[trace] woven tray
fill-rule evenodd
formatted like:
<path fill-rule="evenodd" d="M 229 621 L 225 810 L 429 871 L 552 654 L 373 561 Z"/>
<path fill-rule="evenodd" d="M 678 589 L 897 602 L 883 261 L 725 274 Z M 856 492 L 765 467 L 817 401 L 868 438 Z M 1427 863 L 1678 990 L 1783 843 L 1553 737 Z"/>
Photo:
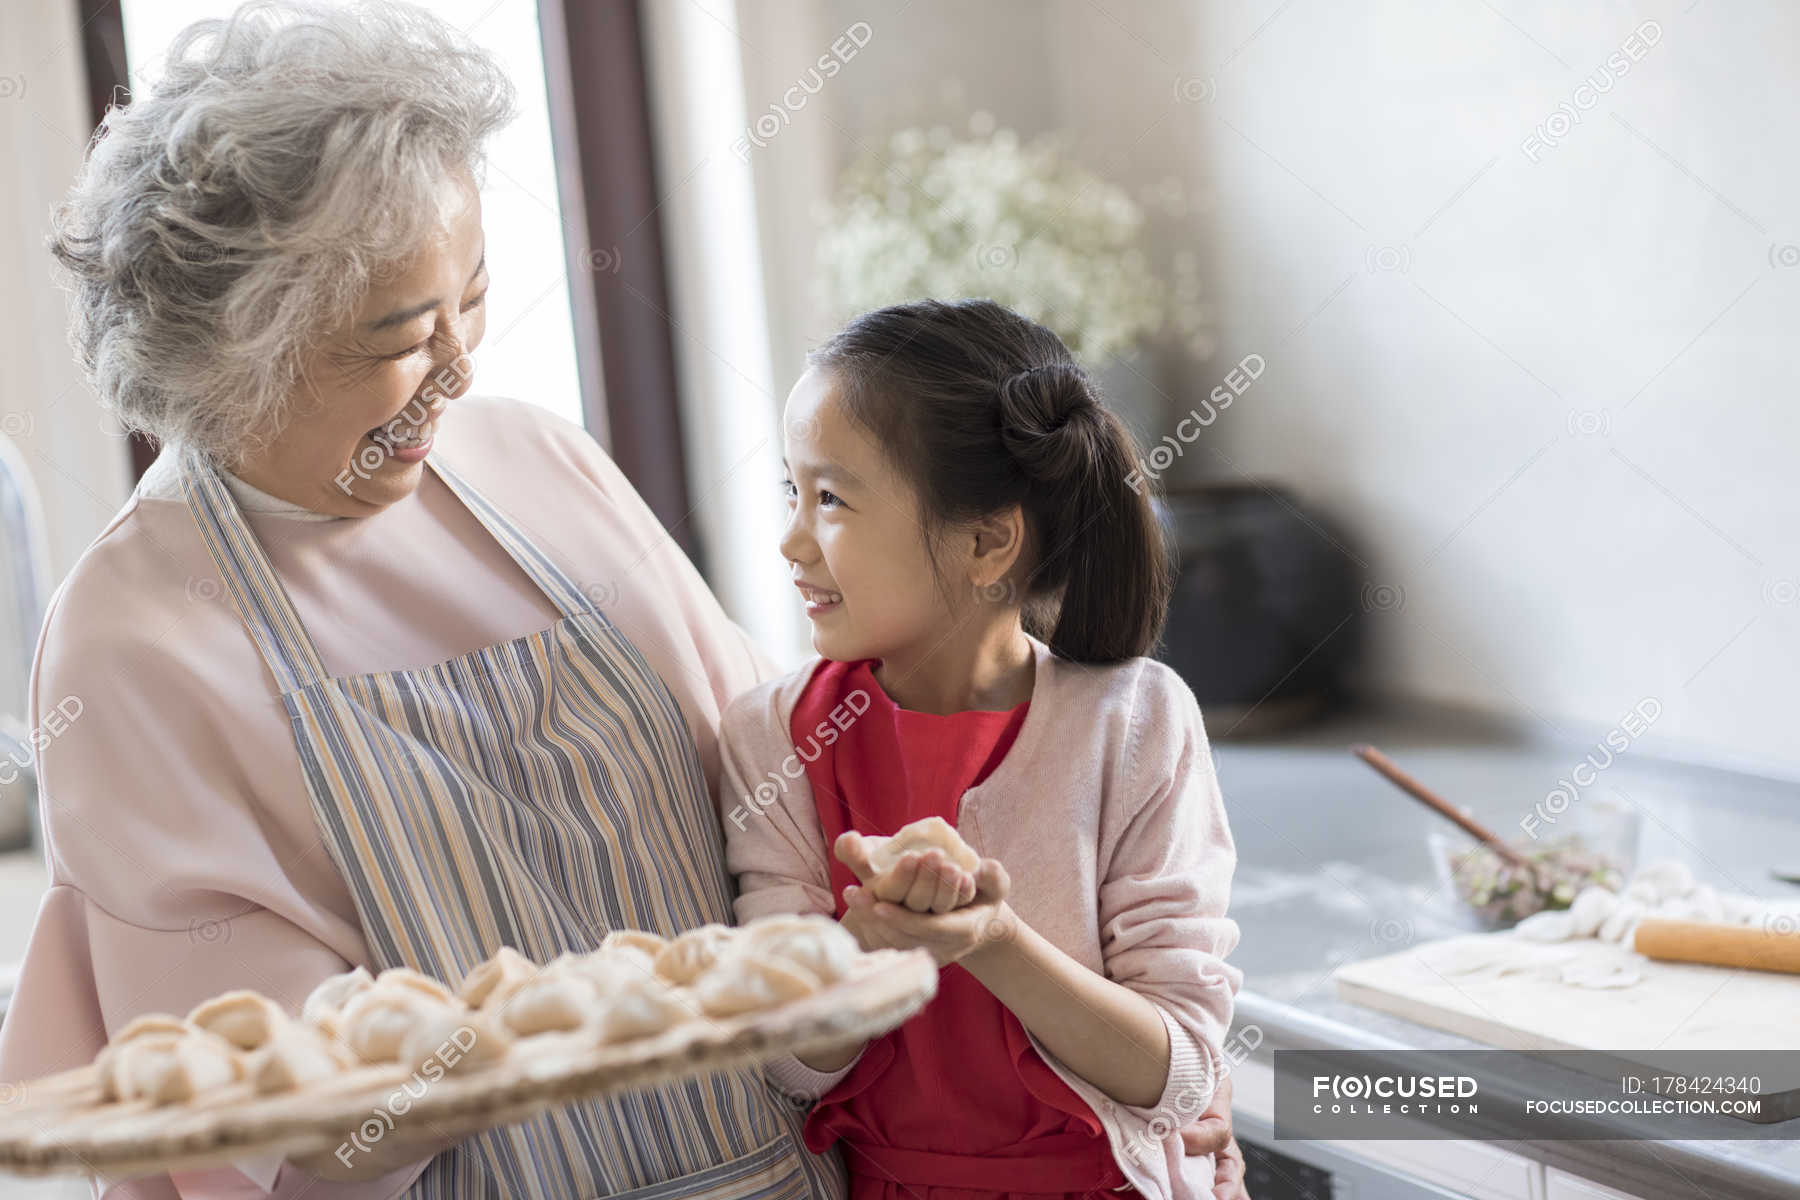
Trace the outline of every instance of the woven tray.
<path fill-rule="evenodd" d="M 245 1083 L 207 1093 L 194 1103 L 157 1108 L 143 1102 L 104 1103 L 91 1066 L 0 1091 L 0 1171 L 29 1175 L 80 1173 L 133 1176 L 252 1158 L 333 1153 L 362 1128 L 365 1145 L 465 1136 L 567 1103 L 769 1059 L 811 1047 L 876 1036 L 896 1027 L 924 1006 L 936 992 L 938 972 L 929 952 L 881 950 L 861 955 L 850 977 L 783 1007 L 727 1019 L 697 1017 L 652 1037 L 600 1047 L 580 1034 L 544 1034 L 519 1039 L 501 1063 L 428 1080 L 397 1064 L 364 1067 L 302 1092 L 257 1097 Z"/>

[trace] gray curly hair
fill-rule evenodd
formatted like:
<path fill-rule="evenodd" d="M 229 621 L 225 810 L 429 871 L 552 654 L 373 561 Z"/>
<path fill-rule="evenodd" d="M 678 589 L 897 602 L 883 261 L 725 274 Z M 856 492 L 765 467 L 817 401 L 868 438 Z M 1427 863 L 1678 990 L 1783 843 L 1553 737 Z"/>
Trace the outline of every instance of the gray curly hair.
<path fill-rule="evenodd" d="M 106 113 L 71 192 L 54 211 L 49 245 L 72 296 L 70 338 L 80 364 L 105 405 L 127 426 L 163 441 L 190 444 L 232 465 L 282 428 L 300 383 L 306 352 L 431 236 L 441 219 L 436 196 L 446 174 L 466 167 L 478 180 L 485 174 L 484 140 L 516 115 L 514 88 L 493 58 L 425 8 L 385 0 L 346 5 L 309 0 L 250 0 L 227 18 L 196 21 L 174 38 L 163 75 L 148 95 Z"/>

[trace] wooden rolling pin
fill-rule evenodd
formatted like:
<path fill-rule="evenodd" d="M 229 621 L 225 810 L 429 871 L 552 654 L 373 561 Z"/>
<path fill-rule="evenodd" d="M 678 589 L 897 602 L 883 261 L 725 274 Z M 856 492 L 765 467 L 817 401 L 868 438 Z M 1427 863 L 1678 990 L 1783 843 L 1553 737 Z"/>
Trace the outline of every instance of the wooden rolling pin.
<path fill-rule="evenodd" d="M 1800 933 L 1700 922 L 1645 918 L 1635 926 L 1634 945 L 1637 952 L 1656 960 L 1697 963 L 1800 974 Z"/>

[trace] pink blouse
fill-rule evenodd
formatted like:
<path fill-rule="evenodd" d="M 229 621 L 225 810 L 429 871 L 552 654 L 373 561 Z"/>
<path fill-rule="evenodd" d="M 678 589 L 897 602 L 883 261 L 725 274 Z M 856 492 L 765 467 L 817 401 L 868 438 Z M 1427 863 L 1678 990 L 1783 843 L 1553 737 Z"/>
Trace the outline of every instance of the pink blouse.
<path fill-rule="evenodd" d="M 142 1012 L 180 1013 L 225 989 L 252 987 L 294 1010 L 322 977 L 370 962 L 351 897 L 320 840 L 283 705 L 196 532 L 167 452 L 56 592 L 41 637 L 31 683 L 32 726 L 53 730 L 52 709 L 79 713 L 39 751 L 39 778 L 51 888 L 43 899 L 11 1008 L 0 1028 L 0 1081 L 25 1080 L 87 1063 L 119 1026 Z M 452 403 L 441 422 L 437 449 L 590 592 L 672 689 L 692 729 L 709 782 L 718 778 L 717 724 L 726 702 L 777 669 L 726 615 L 689 561 L 604 452 L 583 430 L 537 407 L 509 400 L 468 397 Z M 370 517 L 318 520 L 285 511 L 246 511 L 324 662 L 333 675 L 418 668 L 549 627 L 559 614 L 431 470 L 413 495 Z M 134 1181 L 103 1193 L 146 1200 L 268 1194 L 230 1168 Z M 326 1184 L 290 1165 L 262 1181 L 279 1196 L 362 1200 L 399 1195 L 423 1167 L 423 1162 L 363 1185 Z"/>

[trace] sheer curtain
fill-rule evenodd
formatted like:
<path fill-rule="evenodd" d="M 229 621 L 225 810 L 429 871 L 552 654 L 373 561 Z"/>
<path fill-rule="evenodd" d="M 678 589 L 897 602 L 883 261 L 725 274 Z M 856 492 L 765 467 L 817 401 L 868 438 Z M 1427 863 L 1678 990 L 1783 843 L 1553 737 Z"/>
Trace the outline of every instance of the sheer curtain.
<path fill-rule="evenodd" d="M 665 229 L 690 488 L 711 568 L 709 581 L 725 607 L 777 660 L 797 664 L 811 651 L 805 619 L 778 548 L 786 510 L 781 494 L 780 410 L 799 370 L 804 338 L 793 322 L 804 306 L 804 270 L 795 272 L 786 231 L 795 214 L 784 203 L 810 173 L 814 150 L 793 127 L 781 134 L 786 155 L 778 170 L 744 140 L 760 94 L 770 63 L 810 64 L 817 55 L 813 0 L 786 4 L 778 29 L 766 28 L 767 11 L 730 0 L 693 0 L 678 4 L 648 4 L 643 11 L 661 195 L 659 213 Z"/>

